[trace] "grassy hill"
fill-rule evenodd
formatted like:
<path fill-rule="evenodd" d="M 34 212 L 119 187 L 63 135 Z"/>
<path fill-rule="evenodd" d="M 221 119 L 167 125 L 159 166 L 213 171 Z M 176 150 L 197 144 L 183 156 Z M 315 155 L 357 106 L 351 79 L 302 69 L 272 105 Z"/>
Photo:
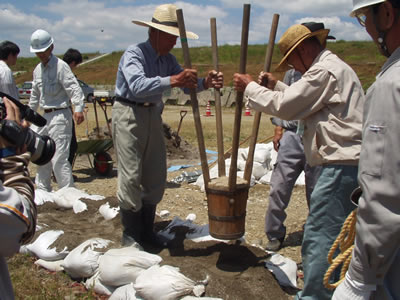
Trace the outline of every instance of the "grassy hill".
<path fill-rule="evenodd" d="M 357 73 L 365 89 L 371 85 L 385 60 L 383 56 L 379 54 L 377 48 L 373 42 L 360 41 L 354 42 L 350 41 L 336 41 L 338 42 L 328 43 L 327 48 L 331 50 L 351 66 Z M 77 68 L 75 73 L 81 80 L 93 85 L 114 85 L 116 73 L 119 61 L 123 51 L 117 51 L 105 57 L 88 64 L 83 65 Z M 240 46 L 223 45 L 218 48 L 219 56 L 220 70 L 225 74 L 225 85 L 232 85 L 232 74 L 237 72 L 239 68 Z M 193 67 L 198 70 L 200 76 L 204 76 L 208 70 L 212 68 L 212 53 L 210 47 L 198 47 L 189 49 Z M 247 59 L 247 72 L 256 78 L 263 67 L 266 49 L 266 45 L 249 45 Z M 39 62 L 37 57 L 26 58 L 20 57 L 12 70 L 25 71 L 27 72 L 16 77 L 17 85 L 32 78 L 32 71 Z M 276 45 L 272 62 L 272 71 L 276 67 L 282 57 Z M 177 48 L 172 51 L 182 65 L 183 63 L 183 56 L 181 48 Z M 84 60 L 97 56 L 100 53 L 84 53 Z M 282 78 L 284 73 L 274 73 L 278 78 Z"/>

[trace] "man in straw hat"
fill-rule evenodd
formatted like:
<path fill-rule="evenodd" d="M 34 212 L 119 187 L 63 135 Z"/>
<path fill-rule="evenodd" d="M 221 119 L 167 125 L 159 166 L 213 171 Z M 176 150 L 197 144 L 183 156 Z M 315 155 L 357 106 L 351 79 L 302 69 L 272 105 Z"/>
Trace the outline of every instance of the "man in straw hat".
<path fill-rule="evenodd" d="M 304 25 L 293 25 L 284 33 L 279 42 L 280 51 L 284 56 L 278 66 L 277 70 L 286 70 L 291 66 L 303 74 L 302 78 L 290 86 L 278 81 L 269 73 L 261 73 L 259 79 L 268 78 L 267 88 L 262 86 L 253 81 L 249 74 L 234 74 L 234 89 L 244 92 L 251 108 L 288 120 L 300 119 L 299 132 L 303 132 L 303 142 L 307 162 L 312 166 L 322 165 L 322 170 L 311 196 L 309 214 L 305 226 L 302 248 L 302 260 L 304 271 L 304 289 L 297 294 L 296 298 L 322 300 L 331 298 L 332 292 L 323 287 L 323 277 L 328 267 L 327 256 L 329 250 L 347 216 L 355 207 L 350 201 L 350 194 L 357 186 L 357 168 L 361 145 L 361 126 L 364 95 L 361 85 L 354 71 L 334 54 L 323 46 L 329 33 L 329 29 L 321 29 L 313 32 Z"/>
<path fill-rule="evenodd" d="M 286 218 L 285 210 L 289 204 L 292 192 L 297 179 L 304 171 L 306 197 L 308 208 L 311 195 L 321 170 L 321 166 L 310 167 L 306 160 L 301 135 L 297 134 L 297 120 L 287 121 L 274 117 L 270 120 L 275 126 L 275 135 L 273 140 L 274 148 L 278 153 L 271 178 L 270 187 L 269 202 L 265 218 L 265 232 L 269 241 L 264 249 L 271 251 L 278 251 L 282 246 L 286 233 L 286 227 L 283 225 Z M 300 79 L 302 74 L 294 69 L 290 69 L 285 74 L 283 81 L 288 86 L 294 83 Z M 314 32 L 325 28 L 323 23 L 319 22 L 308 22 L 302 24 Z M 327 36 L 327 39 L 336 39 L 332 36 Z M 326 40 L 322 47 L 326 48 Z"/>
<path fill-rule="evenodd" d="M 193 69 L 183 69 L 177 62 L 175 57 L 169 53 L 175 45 L 179 32 L 176 13 L 176 6 L 171 4 L 166 4 L 156 7 L 152 20 L 147 22 L 134 20 L 133 23 L 150 28 L 148 41 L 130 46 L 121 57 L 117 73 L 116 86 L 116 100 L 113 106 L 112 115 L 113 138 L 118 158 L 118 188 L 117 195 L 120 205 L 121 222 L 123 226 L 122 245 L 138 245 L 166 246 L 166 242 L 153 231 L 153 226 L 157 204 L 161 201 L 165 189 L 166 171 L 166 153 L 161 116 L 163 108 L 162 93 L 174 87 L 187 88 L 195 88 L 199 91 L 213 87 L 221 89 L 223 82 L 223 75 L 211 70 L 205 79 L 197 79 L 197 71 Z M 187 32 L 187 38 L 198 39 L 197 35 L 191 32 Z"/>
<path fill-rule="evenodd" d="M 388 57 L 386 61 L 372 86 L 367 90 L 363 122 L 363 137 L 358 178 L 362 192 L 358 202 L 356 232 L 354 247 L 350 264 L 343 283 L 338 286 L 333 296 L 334 300 L 385 299 L 400 299 L 400 188 L 398 180 L 400 161 L 400 124 L 399 120 L 400 82 L 400 0 L 353 0 L 353 9 L 350 15 L 357 18 L 377 45 L 382 54 Z"/>

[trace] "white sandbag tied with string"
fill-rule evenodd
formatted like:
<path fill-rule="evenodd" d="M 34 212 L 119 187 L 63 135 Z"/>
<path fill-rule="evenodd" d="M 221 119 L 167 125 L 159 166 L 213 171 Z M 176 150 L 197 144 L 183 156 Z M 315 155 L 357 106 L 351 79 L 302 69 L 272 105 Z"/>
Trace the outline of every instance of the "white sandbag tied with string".
<path fill-rule="evenodd" d="M 141 300 L 141 298 L 137 298 L 136 296 L 136 292 L 133 286 L 133 282 L 129 284 L 125 285 L 118 288 L 113 292 L 109 299 L 110 300 Z"/>
<path fill-rule="evenodd" d="M 86 280 L 84 284 L 87 290 L 92 290 L 96 293 L 101 295 L 105 295 L 110 296 L 115 291 L 115 287 L 111 286 L 108 286 L 102 283 L 99 279 L 99 271 L 97 271 L 94 275 Z"/>
<path fill-rule="evenodd" d="M 106 250 L 108 246 L 112 241 L 99 238 L 94 238 L 86 241 L 82 243 L 77 247 L 72 250 L 65 258 L 62 265 L 67 274 L 74 278 L 87 278 L 93 276 L 98 269 L 99 265 L 99 258 Z"/>
<path fill-rule="evenodd" d="M 140 274 L 136 280 L 134 287 L 136 291 L 136 297 L 141 297 L 147 300 L 174 300 L 186 295 L 193 294 L 199 297 L 205 292 L 205 286 L 208 282 L 208 278 L 201 282 L 196 282 L 183 275 L 178 268 L 167 265 L 162 266 L 154 265 Z"/>
<path fill-rule="evenodd" d="M 158 264 L 163 260 L 160 256 L 139 250 L 133 246 L 116 249 L 110 249 L 99 258 L 99 278 L 102 283 L 111 286 L 117 287 L 128 284 L 132 282 L 135 282 L 140 273 L 152 266 Z"/>
<path fill-rule="evenodd" d="M 41 259 L 48 261 L 55 261 L 63 259 L 67 256 L 69 252 L 67 247 L 65 247 L 60 251 L 55 247 L 50 248 L 56 240 L 65 232 L 61 230 L 49 230 L 39 235 L 39 236 L 33 243 L 29 244 L 25 247 L 28 251 L 28 253 L 32 254 Z"/>

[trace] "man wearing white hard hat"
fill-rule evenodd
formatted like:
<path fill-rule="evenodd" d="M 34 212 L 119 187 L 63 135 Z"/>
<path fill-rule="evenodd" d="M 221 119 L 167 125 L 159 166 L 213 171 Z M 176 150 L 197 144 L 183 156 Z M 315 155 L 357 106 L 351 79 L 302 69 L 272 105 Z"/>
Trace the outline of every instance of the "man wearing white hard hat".
<path fill-rule="evenodd" d="M 331 300 L 332 292 L 324 287 L 323 278 L 328 266 L 327 255 L 346 218 L 355 207 L 350 200 L 351 193 L 357 186 L 358 161 L 361 148 L 361 129 L 364 94 L 361 84 L 354 70 L 324 46 L 329 30 L 325 29 L 313 31 L 303 25 L 293 25 L 282 36 L 278 45 L 284 56 L 276 69 L 285 71 L 291 66 L 302 74 L 302 78 L 288 87 L 269 73 L 260 73 L 259 82 L 267 78 L 267 87 L 262 86 L 253 81 L 249 74 L 234 74 L 234 86 L 239 91 L 243 91 L 251 108 L 288 120 L 300 119 L 298 132 L 302 133 L 302 137 L 306 159 L 310 166 L 322 166 L 321 172 L 310 198 L 309 214 L 305 226 L 302 247 L 302 261 L 304 273 L 304 288 L 296 294 L 296 299 Z"/>
<path fill-rule="evenodd" d="M 176 13 L 176 6 L 171 4 L 166 4 L 156 7 L 151 21 L 132 21 L 138 25 L 148 27 L 148 40 L 142 43 L 131 45 L 121 57 L 117 73 L 115 94 L 116 98 L 112 112 L 113 139 L 118 159 L 118 185 L 117 196 L 119 201 L 121 220 L 123 226 L 122 245 L 152 246 L 161 247 L 166 246 L 166 242 L 152 230 L 156 211 L 156 206 L 161 200 L 165 189 L 166 173 L 166 152 L 161 115 L 163 109 L 162 94 L 174 87 L 185 88 L 195 88 L 199 91 L 213 87 L 218 88 L 222 87 L 223 81 L 222 73 L 210 71 L 205 79 L 198 79 L 196 70 L 182 68 L 173 55 L 169 53 L 175 45 L 179 32 Z M 187 32 L 187 38 L 198 39 L 197 35 L 191 32 Z"/>
<path fill-rule="evenodd" d="M 400 299 L 400 187 L 399 183 L 400 163 L 400 127 L 399 114 L 400 92 L 400 0 L 353 0 L 353 9 L 350 16 L 356 17 L 377 45 L 381 53 L 388 57 L 375 81 L 367 91 L 363 123 L 363 137 L 358 178 L 362 193 L 358 201 L 356 232 L 354 247 L 351 262 L 344 281 L 336 289 L 332 299 L 339 300 L 365 300 L 370 299 L 389 300 Z"/>
<path fill-rule="evenodd" d="M 72 134 L 72 117 L 79 124 L 83 122 L 84 95 L 78 82 L 67 63 L 52 54 L 54 47 L 54 41 L 50 34 L 46 31 L 39 29 L 31 35 L 31 42 L 30 51 L 35 54 L 41 61 L 33 71 L 33 82 L 29 105 L 34 111 L 40 107 L 44 112 L 43 116 L 48 123 L 42 127 L 31 126 L 38 134 L 50 136 L 56 142 L 56 151 L 51 161 L 47 164 L 38 167 L 35 182 L 38 189 L 42 189 L 46 191 L 51 191 L 51 174 L 53 170 L 59 188 L 74 186 L 72 174 L 72 167 L 68 160 L 70 143 Z M 70 101 L 74 106 L 74 111 L 73 116 L 70 107 Z"/>

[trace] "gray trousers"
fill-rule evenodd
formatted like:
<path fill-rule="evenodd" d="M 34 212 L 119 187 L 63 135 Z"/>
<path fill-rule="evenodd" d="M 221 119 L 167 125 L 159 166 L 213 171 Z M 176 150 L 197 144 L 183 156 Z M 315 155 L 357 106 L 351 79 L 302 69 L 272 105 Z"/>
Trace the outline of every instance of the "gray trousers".
<path fill-rule="evenodd" d="M 112 113 L 113 140 L 118 162 L 118 181 L 117 196 L 122 209 L 137 211 L 141 209 L 144 203 L 154 205 L 160 202 L 164 193 L 166 177 L 166 151 L 163 132 L 160 108 L 156 106 L 146 107 L 126 104 L 116 101 L 113 106 Z"/>
<path fill-rule="evenodd" d="M 303 170 L 305 172 L 306 194 L 307 204 L 309 204 L 311 194 L 318 179 L 321 170 L 321 166 L 311 167 L 307 164 L 304 152 L 304 148 L 300 136 L 293 132 L 286 129 L 281 139 L 277 159 L 271 178 L 270 186 L 269 203 L 265 218 L 265 232 L 269 240 L 280 239 L 284 239 L 286 232 L 286 227 L 283 225 L 287 215 L 285 211 L 289 203 L 292 191 L 296 181 Z"/>

